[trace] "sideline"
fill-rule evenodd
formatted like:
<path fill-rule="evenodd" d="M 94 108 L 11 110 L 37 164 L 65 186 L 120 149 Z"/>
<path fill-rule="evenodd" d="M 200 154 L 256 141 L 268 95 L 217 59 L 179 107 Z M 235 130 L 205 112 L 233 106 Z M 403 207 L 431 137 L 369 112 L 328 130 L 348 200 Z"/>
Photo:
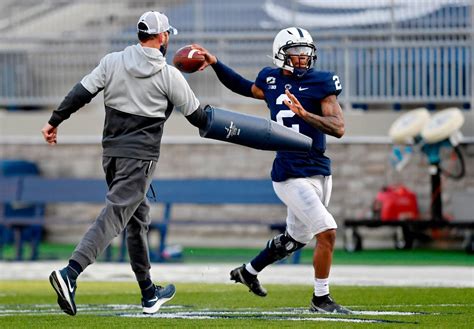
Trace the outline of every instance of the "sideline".
<path fill-rule="evenodd" d="M 407 286 L 430 287 L 474 287 L 474 267 L 465 266 L 371 266 L 333 265 L 331 273 L 331 285 L 383 286 Z M 196 282 L 205 283 L 234 283 L 229 280 L 229 271 L 241 264 L 169 264 L 153 263 L 151 273 L 153 279 L 159 282 L 188 283 Z M 49 275 L 52 270 L 64 267 L 66 263 L 62 261 L 49 262 L 0 262 L 0 280 L 48 280 Z M 259 279 L 266 284 L 303 284 L 312 285 L 313 270 L 311 265 L 282 265 L 269 266 L 259 275 Z M 129 264 L 119 263 L 96 263 L 88 267 L 81 276 L 80 280 L 95 281 L 134 281 L 135 278 Z"/>

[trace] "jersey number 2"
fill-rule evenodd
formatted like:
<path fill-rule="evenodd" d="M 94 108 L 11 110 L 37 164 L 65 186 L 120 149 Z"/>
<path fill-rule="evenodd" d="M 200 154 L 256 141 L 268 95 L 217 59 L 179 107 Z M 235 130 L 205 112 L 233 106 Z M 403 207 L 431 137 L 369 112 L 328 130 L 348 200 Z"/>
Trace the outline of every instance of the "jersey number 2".
<path fill-rule="evenodd" d="M 341 90 L 342 88 L 342 86 L 338 76 L 336 75 L 335 74 L 332 78 L 335 84 L 335 85 L 336 90 Z"/>
<path fill-rule="evenodd" d="M 285 126 L 283 119 L 284 118 L 289 118 L 294 116 L 295 114 L 293 111 L 289 110 L 280 110 L 277 114 L 276 116 L 277 122 L 281 125 Z M 289 100 L 288 96 L 285 94 L 281 94 L 276 100 L 276 104 L 278 105 L 282 105 L 284 100 Z M 290 128 L 298 132 L 299 132 L 299 125 L 297 124 L 291 124 Z"/>

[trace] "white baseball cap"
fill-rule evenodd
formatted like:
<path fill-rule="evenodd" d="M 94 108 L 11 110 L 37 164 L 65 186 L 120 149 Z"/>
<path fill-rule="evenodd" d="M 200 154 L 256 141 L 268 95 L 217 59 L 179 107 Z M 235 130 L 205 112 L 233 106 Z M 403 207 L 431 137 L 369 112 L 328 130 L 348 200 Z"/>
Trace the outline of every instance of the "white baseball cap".
<path fill-rule="evenodd" d="M 165 14 L 155 11 L 148 11 L 143 14 L 139 19 L 137 23 L 137 30 L 149 34 L 158 34 L 164 32 L 168 32 L 171 34 L 176 35 L 178 32 L 178 30 L 170 25 L 168 18 Z"/>

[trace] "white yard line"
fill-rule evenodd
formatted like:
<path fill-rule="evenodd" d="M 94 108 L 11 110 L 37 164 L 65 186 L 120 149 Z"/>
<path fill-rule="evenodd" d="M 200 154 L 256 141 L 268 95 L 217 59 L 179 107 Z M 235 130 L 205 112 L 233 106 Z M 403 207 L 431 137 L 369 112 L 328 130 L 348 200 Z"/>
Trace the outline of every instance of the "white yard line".
<path fill-rule="evenodd" d="M 462 287 L 474 287 L 474 267 L 462 266 L 362 266 L 334 265 L 331 271 L 331 285 L 392 286 L 417 286 Z M 190 283 L 194 282 L 211 283 L 229 283 L 229 271 L 241 264 L 169 264 L 153 263 L 151 272 L 152 278 L 159 283 Z M 48 280 L 48 276 L 53 270 L 61 268 L 67 264 L 63 261 L 58 262 L 0 262 L 0 280 Z M 265 269 L 259 277 L 263 284 L 313 284 L 313 270 L 311 265 L 273 265 Z M 123 263 L 97 263 L 88 267 L 81 276 L 80 281 L 134 281 L 135 278 L 129 264 Z"/>

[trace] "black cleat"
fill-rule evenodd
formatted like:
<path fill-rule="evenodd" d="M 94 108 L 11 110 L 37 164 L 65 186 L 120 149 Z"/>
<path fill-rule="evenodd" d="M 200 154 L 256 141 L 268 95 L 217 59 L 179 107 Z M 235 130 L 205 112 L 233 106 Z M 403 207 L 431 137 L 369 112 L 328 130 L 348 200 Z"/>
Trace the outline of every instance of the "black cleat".
<path fill-rule="evenodd" d="M 321 297 L 316 297 L 313 293 L 313 298 L 312 296 L 310 311 L 314 312 L 325 313 L 348 314 L 352 314 L 352 311 L 336 303 L 329 294 Z"/>
<path fill-rule="evenodd" d="M 75 281 L 71 281 L 68 276 L 66 268 L 60 270 L 56 270 L 51 273 L 49 277 L 49 280 L 58 297 L 57 302 L 61 309 L 66 313 L 73 316 L 75 315 L 77 311 L 74 299 L 75 299 L 75 292 L 77 287 Z"/>
<path fill-rule="evenodd" d="M 248 290 L 259 296 L 264 297 L 267 295 L 267 291 L 260 283 L 256 276 L 249 273 L 245 268 L 245 264 L 234 269 L 230 272 L 230 280 L 234 280 L 237 283 L 241 283 L 247 286 L 251 290 Z"/>

